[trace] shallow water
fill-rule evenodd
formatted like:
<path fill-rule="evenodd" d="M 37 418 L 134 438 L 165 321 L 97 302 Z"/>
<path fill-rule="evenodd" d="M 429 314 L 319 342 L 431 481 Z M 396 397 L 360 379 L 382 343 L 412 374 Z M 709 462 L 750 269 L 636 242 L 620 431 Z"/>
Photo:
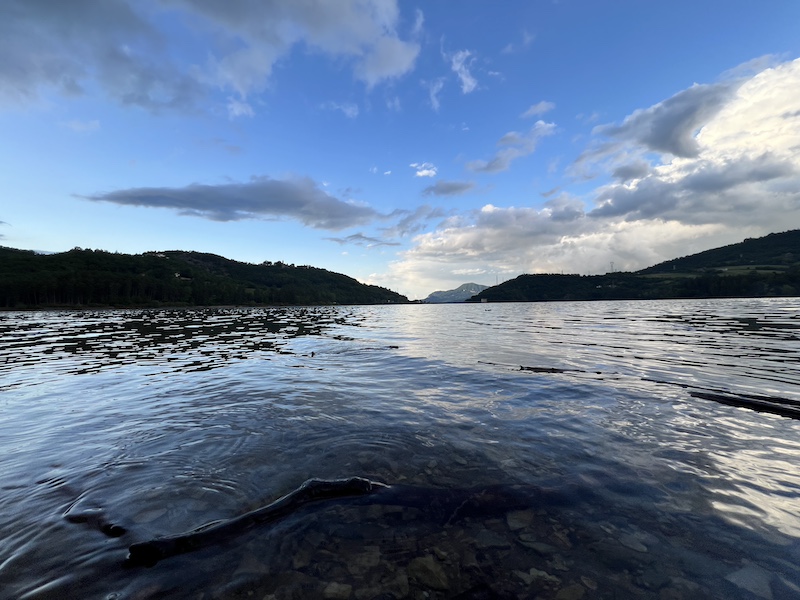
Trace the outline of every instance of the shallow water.
<path fill-rule="evenodd" d="M 697 394 L 800 402 L 800 303 L 797 299 L 630 302 L 9 313 L 0 318 L 0 598 L 452 598 L 625 598 L 800 598 L 800 420 L 715 403 Z M 307 505 L 278 523 L 255 528 L 218 545 L 166 560 L 151 568 L 123 566 L 130 544 L 187 531 L 216 520 L 231 518 L 275 500 L 311 478 L 334 479 L 359 475 L 393 485 L 408 501 L 376 495 L 370 504 L 351 499 Z M 94 521 L 122 526 L 127 533 L 117 538 L 105 536 Z M 463 510 L 450 510 L 446 494 L 463 501 Z"/>

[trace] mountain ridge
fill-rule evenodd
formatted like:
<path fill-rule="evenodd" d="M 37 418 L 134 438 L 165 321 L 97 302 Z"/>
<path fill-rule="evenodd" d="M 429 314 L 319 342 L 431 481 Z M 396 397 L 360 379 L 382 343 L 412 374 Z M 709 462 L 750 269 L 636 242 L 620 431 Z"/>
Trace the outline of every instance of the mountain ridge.
<path fill-rule="evenodd" d="M 450 303 L 463 302 L 490 286 L 474 283 L 465 283 L 454 289 L 450 290 L 433 292 L 421 302 L 425 303 Z"/>

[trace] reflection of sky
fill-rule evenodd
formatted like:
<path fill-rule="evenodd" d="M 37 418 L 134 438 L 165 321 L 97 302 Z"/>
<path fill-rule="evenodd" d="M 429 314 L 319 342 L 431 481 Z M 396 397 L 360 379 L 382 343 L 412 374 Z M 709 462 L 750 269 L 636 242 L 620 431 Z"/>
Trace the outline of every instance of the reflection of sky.
<path fill-rule="evenodd" d="M 728 407 L 690 397 L 686 390 L 701 389 L 800 400 L 800 323 L 795 299 L 513 304 L 430 305 L 397 312 L 396 324 L 404 341 L 399 351 L 413 356 L 432 358 L 457 366 L 510 375 L 521 366 L 566 369 L 565 374 L 519 374 L 532 383 L 556 380 L 575 390 L 588 384 L 582 403 L 565 402 L 544 412 L 541 398 L 533 409 L 524 407 L 511 393 L 486 402 L 487 409 L 509 423 L 505 436 L 519 435 L 510 422 L 527 420 L 548 429 L 551 437 L 563 434 L 583 448 L 592 448 L 595 456 L 610 455 L 632 468 L 643 484 L 661 488 L 666 494 L 663 508 L 699 514 L 718 514 L 730 522 L 750 528 L 770 527 L 800 538 L 800 519 L 796 510 L 800 487 L 800 474 L 793 465 L 800 464 L 800 423 L 787 418 Z M 583 421 L 573 431 L 564 428 L 568 418 Z M 561 421 L 547 419 L 550 410 L 560 413 Z"/>
<path fill-rule="evenodd" d="M 280 447 L 281 459 L 270 475 L 286 470 L 314 475 L 324 464 L 332 476 L 343 475 L 342 463 L 362 456 L 358 469 L 390 464 L 374 472 L 410 475 L 431 470 L 433 484 L 442 480 L 428 464 L 448 465 L 448 481 L 465 487 L 478 480 L 535 482 L 545 474 L 603 491 L 608 507 L 627 502 L 668 512 L 721 516 L 749 528 L 800 536 L 800 518 L 794 515 L 800 477 L 792 467 L 800 456 L 799 422 L 695 399 L 679 386 L 658 384 L 646 378 L 738 392 L 754 389 L 788 398 L 800 395 L 796 369 L 800 354 L 792 326 L 797 323 L 791 300 L 718 301 L 392 306 L 303 309 L 7 314 L 0 318 L 4 383 L 19 397 L 51 394 L 84 410 L 70 417 L 77 431 L 93 423 L 125 423 L 124 440 L 133 441 L 132 418 L 141 420 L 140 438 L 148 440 L 167 423 L 179 427 L 153 442 L 171 447 L 178 440 L 188 448 L 175 456 L 212 471 L 222 455 L 250 465 Z M 519 370 L 520 366 L 568 369 L 563 375 Z M 43 402 L 40 407 L 57 423 L 64 418 Z M 253 435 L 238 437 L 239 424 Z M 146 456 L 150 445 L 134 446 Z M 35 418 L 40 428 L 51 421 Z M 65 374 L 82 374 L 65 381 Z"/>
<path fill-rule="evenodd" d="M 796 299 L 750 299 L 746 300 L 551 303 L 428 305 L 398 314 L 397 325 L 408 341 L 402 349 L 416 355 L 472 367 L 483 362 L 493 362 L 499 365 L 560 368 L 596 372 L 607 376 L 619 374 L 736 393 L 765 395 L 800 400 L 800 321 Z"/>

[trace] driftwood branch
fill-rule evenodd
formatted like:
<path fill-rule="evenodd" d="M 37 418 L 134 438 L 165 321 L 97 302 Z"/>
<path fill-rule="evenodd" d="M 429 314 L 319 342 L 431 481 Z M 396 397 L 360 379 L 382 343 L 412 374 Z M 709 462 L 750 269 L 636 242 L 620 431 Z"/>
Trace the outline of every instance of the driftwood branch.
<path fill-rule="evenodd" d="M 357 477 L 339 480 L 321 480 L 313 479 L 306 482 L 296 490 L 265 506 L 229 520 L 208 524 L 192 531 L 178 535 L 158 538 L 148 541 L 131 545 L 125 565 L 130 566 L 152 566 L 166 558 L 194 551 L 224 541 L 240 534 L 253 526 L 270 523 L 280 519 L 309 503 L 318 501 L 366 495 L 388 487 L 384 484 Z"/>

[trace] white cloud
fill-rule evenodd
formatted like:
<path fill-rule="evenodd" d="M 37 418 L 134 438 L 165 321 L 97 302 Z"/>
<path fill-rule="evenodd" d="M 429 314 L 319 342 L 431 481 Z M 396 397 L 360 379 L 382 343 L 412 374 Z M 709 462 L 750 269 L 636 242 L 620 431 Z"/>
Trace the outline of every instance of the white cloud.
<path fill-rule="evenodd" d="M 249 117 L 253 117 L 255 114 L 251 106 L 246 102 L 229 96 L 227 108 L 229 116 L 232 119 L 244 116 Z"/>
<path fill-rule="evenodd" d="M 520 116 L 523 118 L 527 118 L 535 116 L 539 116 L 555 108 L 555 104 L 551 102 L 547 101 L 541 101 L 537 103 L 532 105 L 524 112 Z"/>
<path fill-rule="evenodd" d="M 356 71 L 358 78 L 362 80 L 371 88 L 387 79 L 398 78 L 412 70 L 420 49 L 419 43 L 411 42 L 406 42 L 394 37 L 380 37 L 374 44 L 370 52 L 361 59 Z"/>
<path fill-rule="evenodd" d="M 89 133 L 97 131 L 100 129 L 100 124 L 99 120 L 94 120 L 84 121 L 77 119 L 74 119 L 61 123 L 63 126 L 77 133 Z"/>
<path fill-rule="evenodd" d="M 343 103 L 331 102 L 323 103 L 322 108 L 328 110 L 340 111 L 343 115 L 349 119 L 354 119 L 358 117 L 359 113 L 359 108 L 356 104 L 347 102 Z"/>
<path fill-rule="evenodd" d="M 430 82 L 423 82 L 428 87 L 430 103 L 434 111 L 438 112 L 440 108 L 440 102 L 439 97 L 444 85 L 444 78 L 439 78 Z"/>
<path fill-rule="evenodd" d="M 518 45 L 514 44 L 513 42 L 509 42 L 501 51 L 502 53 L 507 54 L 513 53 L 528 47 L 535 41 L 535 35 L 530 33 L 526 30 L 523 30 L 522 35 L 522 42 Z"/>
<path fill-rule="evenodd" d="M 788 224 L 800 225 L 800 219 L 794 217 L 800 210 L 800 159 L 796 150 L 800 145 L 800 120 L 790 115 L 800 108 L 800 59 L 761 71 L 748 79 L 726 84 L 725 101 L 713 101 L 713 110 L 708 108 L 707 96 L 717 97 L 715 92 L 696 93 L 709 87 L 695 86 L 670 98 L 682 98 L 682 115 L 690 115 L 694 136 L 684 124 L 678 137 L 666 136 L 666 140 L 676 140 L 675 144 L 655 142 L 649 136 L 633 136 L 628 143 L 638 145 L 644 137 L 656 148 L 662 148 L 661 163 L 649 169 L 640 168 L 634 181 L 608 184 L 597 191 L 593 216 L 623 218 L 630 220 L 656 218 L 694 224 L 723 224 L 729 227 L 758 227 L 766 232 L 785 229 Z M 655 132 L 661 130 L 664 111 L 637 111 L 619 127 L 604 128 L 602 132 Z M 617 154 L 629 152 L 629 148 L 616 145 L 607 150 L 608 162 L 612 163 Z M 656 106 L 667 106 L 669 100 Z M 635 122 L 635 128 L 624 129 Z"/>
<path fill-rule="evenodd" d="M 420 9 L 416 9 L 415 14 L 415 21 L 411 32 L 414 37 L 419 36 L 422 32 L 423 27 L 424 23 L 424 14 Z"/>
<path fill-rule="evenodd" d="M 419 163 L 415 162 L 408 165 L 416 170 L 415 177 L 432 177 L 436 176 L 437 172 L 437 167 L 431 163 L 427 162 Z"/>
<path fill-rule="evenodd" d="M 495 153 L 494 157 L 488 160 L 475 160 L 468 163 L 467 168 L 475 172 L 495 173 L 508 170 L 513 160 L 533 153 L 539 141 L 544 137 L 554 134 L 556 130 L 555 124 L 539 120 L 528 132 L 522 133 L 512 131 L 504 134 L 496 144 L 502 148 Z"/>
<path fill-rule="evenodd" d="M 461 85 L 462 93 L 467 94 L 473 92 L 477 87 L 477 81 L 472 75 L 469 70 L 470 66 L 473 61 L 468 59 L 473 55 L 469 50 L 462 50 L 456 52 L 450 56 L 451 68 L 458 77 Z"/>

